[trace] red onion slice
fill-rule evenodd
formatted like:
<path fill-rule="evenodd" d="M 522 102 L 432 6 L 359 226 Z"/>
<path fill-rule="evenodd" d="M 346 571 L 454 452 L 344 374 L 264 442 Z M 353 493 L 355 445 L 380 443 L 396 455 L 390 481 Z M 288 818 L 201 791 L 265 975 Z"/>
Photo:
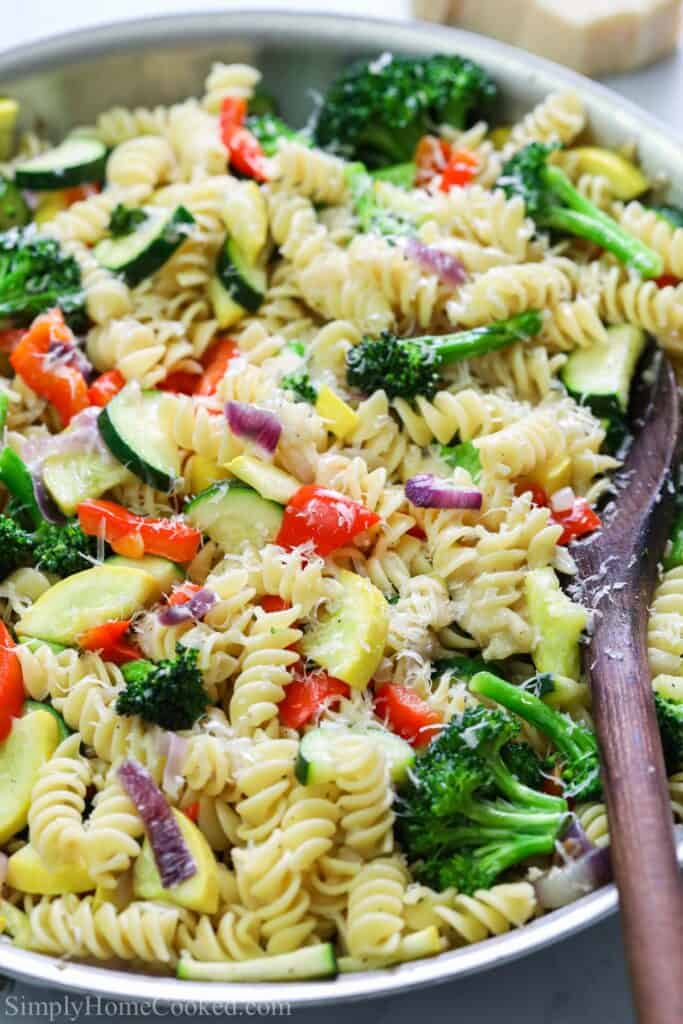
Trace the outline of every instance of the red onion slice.
<path fill-rule="evenodd" d="M 8 860 L 8 856 L 4 852 L 0 852 L 0 888 L 4 885 L 7 876 Z"/>
<path fill-rule="evenodd" d="M 612 874 L 609 847 L 598 848 L 593 846 L 589 852 L 561 867 L 553 867 L 533 882 L 539 904 L 546 909 L 557 909 L 578 899 L 599 888 L 611 880 Z"/>
<path fill-rule="evenodd" d="M 63 525 L 67 522 L 67 518 L 61 511 L 50 495 L 38 472 L 32 473 L 33 489 L 36 502 L 43 518 L 48 522 L 57 525 Z"/>
<path fill-rule="evenodd" d="M 406 255 L 420 265 L 422 269 L 430 273 L 434 273 L 443 283 L 452 286 L 457 286 L 465 282 L 468 276 L 464 265 L 454 256 L 444 251 L 421 242 L 415 238 L 409 238 L 406 247 Z"/>
<path fill-rule="evenodd" d="M 141 817 L 150 841 L 163 887 L 168 888 L 179 884 L 197 874 L 197 866 L 184 840 L 178 824 L 167 801 L 147 770 L 135 760 L 125 760 L 118 768 L 117 773 L 121 782 Z"/>
<path fill-rule="evenodd" d="M 237 436 L 246 438 L 256 443 L 266 451 L 270 453 L 275 451 L 282 432 L 282 425 L 276 416 L 270 412 L 252 405 L 230 400 L 226 403 L 225 412 L 230 430 Z"/>
<path fill-rule="evenodd" d="M 450 481 L 436 477 L 430 474 L 421 474 L 409 479 L 405 486 L 405 493 L 411 503 L 418 507 L 446 509 L 481 509 L 483 497 L 481 490 L 473 489 L 464 489 L 453 486 Z"/>
<path fill-rule="evenodd" d="M 190 600 L 182 604 L 169 606 L 158 613 L 158 621 L 163 625 L 171 626 L 190 621 L 201 621 L 217 600 L 217 595 L 208 588 L 202 588 L 193 595 Z"/>

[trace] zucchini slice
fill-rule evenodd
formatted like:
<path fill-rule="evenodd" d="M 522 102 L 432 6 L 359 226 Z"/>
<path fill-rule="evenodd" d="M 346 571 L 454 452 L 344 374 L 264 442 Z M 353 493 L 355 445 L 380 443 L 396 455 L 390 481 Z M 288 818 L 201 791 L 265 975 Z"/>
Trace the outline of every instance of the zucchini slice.
<path fill-rule="evenodd" d="M 265 294 L 267 282 L 265 270 L 260 266 L 249 263 L 245 255 L 234 239 L 228 236 L 217 260 L 216 273 L 224 289 L 235 302 L 249 312 L 256 312 L 262 304 Z"/>
<path fill-rule="evenodd" d="M 372 740 L 383 750 L 393 783 L 402 781 L 415 761 L 415 751 L 404 739 L 380 726 L 354 727 L 349 730 L 329 725 L 324 725 L 308 731 L 301 739 L 295 773 L 298 780 L 305 785 L 328 783 L 336 780 L 336 769 L 333 748 L 334 743 L 346 735 L 362 735 Z"/>
<path fill-rule="evenodd" d="M 41 595 L 22 615 L 17 625 L 18 634 L 68 646 L 76 645 L 81 634 L 108 621 L 128 618 L 160 597 L 162 589 L 157 579 L 141 569 L 104 565 L 99 565 L 60 580 Z"/>
<path fill-rule="evenodd" d="M 99 431 L 106 445 L 117 459 L 143 481 L 156 489 L 171 492 L 180 473 L 180 458 L 177 445 L 163 429 L 160 414 L 160 404 L 164 397 L 163 393 L 155 390 L 141 390 L 134 384 L 129 384 L 104 407 L 98 418 Z"/>
<path fill-rule="evenodd" d="M 640 328 L 627 323 L 607 328 L 607 342 L 582 349 L 577 349 L 569 357 L 561 373 L 562 380 L 570 394 L 579 401 L 588 405 L 597 417 L 610 419 L 623 417 L 628 407 L 631 385 L 637 364 L 647 342 L 647 334 Z"/>
<path fill-rule="evenodd" d="M 60 509 L 67 515 L 74 515 L 78 505 L 87 499 L 100 497 L 104 492 L 130 479 L 130 473 L 124 465 L 112 456 L 107 457 L 106 453 L 98 454 L 86 452 L 67 453 L 50 456 L 43 464 L 43 482 Z"/>
<path fill-rule="evenodd" d="M 246 544 L 251 544 L 258 548 L 274 540 L 279 531 L 283 515 L 283 508 L 280 504 L 264 498 L 253 488 L 237 480 L 219 481 L 201 493 L 185 507 L 186 518 L 216 542 L 227 552 L 237 552 Z"/>
<path fill-rule="evenodd" d="M 134 286 L 160 269 L 187 237 L 190 225 L 195 223 L 193 216 L 184 206 L 180 205 L 171 211 L 153 208 L 145 208 L 147 217 L 135 230 L 125 236 L 105 238 L 95 246 L 94 254 L 99 263 L 113 273 L 120 274 L 129 285 Z"/>
<path fill-rule="evenodd" d="M 321 943 L 289 952 L 237 962 L 202 962 L 185 955 L 180 958 L 177 968 L 177 977 L 184 980 L 197 981 L 248 982 L 253 981 L 280 982 L 336 976 L 337 970 L 337 963 L 333 947 L 330 943 Z"/>
<path fill-rule="evenodd" d="M 72 136 L 56 147 L 17 165 L 15 169 L 15 182 L 18 187 L 37 191 L 46 190 L 55 190 L 87 183 L 98 183 L 103 182 L 107 155 L 106 146 L 99 140 L 91 136 Z"/>

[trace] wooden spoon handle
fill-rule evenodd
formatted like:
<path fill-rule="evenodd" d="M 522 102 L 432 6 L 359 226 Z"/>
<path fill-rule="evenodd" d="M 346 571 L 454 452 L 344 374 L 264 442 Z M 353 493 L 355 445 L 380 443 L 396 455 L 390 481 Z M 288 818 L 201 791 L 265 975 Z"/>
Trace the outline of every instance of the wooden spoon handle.
<path fill-rule="evenodd" d="M 681 1024 L 683 1020 L 683 882 L 677 865 L 666 776 L 653 705 L 646 649 L 647 594 L 636 578 L 632 585 L 611 593 L 609 612 L 597 617 L 587 653 L 587 663 L 599 685 L 595 686 L 593 707 L 596 729 L 600 740 L 609 820 L 620 824 L 611 831 L 611 856 L 619 892 L 623 932 L 639 1024 Z"/>

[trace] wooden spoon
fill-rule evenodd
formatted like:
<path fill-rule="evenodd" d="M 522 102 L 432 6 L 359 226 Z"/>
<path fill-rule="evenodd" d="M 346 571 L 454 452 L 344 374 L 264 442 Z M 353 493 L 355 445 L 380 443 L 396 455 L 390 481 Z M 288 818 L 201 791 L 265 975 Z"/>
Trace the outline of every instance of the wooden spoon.
<path fill-rule="evenodd" d="M 654 709 L 646 643 L 648 609 L 674 510 L 674 472 L 680 463 L 683 444 L 683 425 L 676 381 L 670 363 L 661 356 L 645 419 L 622 468 L 616 476 L 617 498 L 605 511 L 604 528 L 571 548 L 579 568 L 578 585 L 581 602 L 594 612 L 593 631 L 585 651 L 585 664 L 591 679 L 595 724 L 600 747 L 610 827 L 612 864 L 619 893 L 624 938 L 638 1019 L 643 1024 L 683 1024 L 683 883 L 677 864 L 665 767 Z"/>

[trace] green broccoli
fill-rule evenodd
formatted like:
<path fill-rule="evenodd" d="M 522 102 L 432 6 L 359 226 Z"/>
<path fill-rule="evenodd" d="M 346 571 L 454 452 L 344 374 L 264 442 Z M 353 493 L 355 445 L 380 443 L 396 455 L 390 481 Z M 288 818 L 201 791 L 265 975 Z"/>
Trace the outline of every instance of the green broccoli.
<path fill-rule="evenodd" d="M 512 685 L 489 672 L 481 672 L 473 677 L 469 685 L 470 691 L 477 696 L 487 698 L 501 705 L 538 729 L 556 748 L 565 795 L 582 799 L 599 799 L 602 794 L 598 748 L 594 734 L 585 727 L 545 704 L 541 698 L 543 687 L 536 694 L 527 688 Z M 537 677 L 542 684 L 545 677 Z"/>
<path fill-rule="evenodd" d="M 668 571 L 683 564 L 683 467 L 679 467 L 675 502 L 675 512 L 669 535 L 670 544 L 663 558 L 663 568 Z"/>
<path fill-rule="evenodd" d="M 5 231 L 12 228 L 25 226 L 31 219 L 31 212 L 20 190 L 12 181 L 0 176 L 0 231 Z"/>
<path fill-rule="evenodd" d="M 347 353 L 347 379 L 349 384 L 368 394 L 381 389 L 391 398 L 398 397 L 412 399 L 419 395 L 430 398 L 440 386 L 440 370 L 445 365 L 499 349 L 535 335 L 542 329 L 542 315 L 533 309 L 517 316 L 467 331 L 443 336 L 400 339 L 386 331 L 377 339 L 365 338 Z"/>
<path fill-rule="evenodd" d="M 405 163 L 392 165 L 388 167 L 373 171 L 371 177 L 377 181 L 383 181 L 403 189 L 411 189 L 414 185 L 417 172 L 417 168 L 415 163 L 411 161 Z"/>
<path fill-rule="evenodd" d="M 317 144 L 333 150 L 350 159 L 361 160 L 369 169 L 411 161 L 420 138 L 445 123 L 459 129 L 483 115 L 497 95 L 497 87 L 483 68 L 471 61 L 456 55 L 440 55 L 416 59 L 386 55 L 376 59 L 353 63 L 328 89 L 317 117 L 314 134 Z"/>
<path fill-rule="evenodd" d="M 359 230 L 363 233 L 374 233 L 383 235 L 389 238 L 414 234 L 416 227 L 415 221 L 399 211 L 392 209 L 381 201 L 377 185 L 362 163 L 355 163 L 348 166 L 346 174 L 353 209 L 357 218 Z"/>
<path fill-rule="evenodd" d="M 288 374 L 283 376 L 280 381 L 280 387 L 293 393 L 298 400 L 311 404 L 315 404 L 317 397 L 317 391 L 312 383 L 309 374 L 304 370 Z"/>
<path fill-rule="evenodd" d="M 587 239 L 614 255 L 623 263 L 634 268 L 645 278 L 658 277 L 663 269 L 661 257 L 639 240 L 632 236 L 575 189 L 562 170 L 548 162 L 548 157 L 558 146 L 535 142 L 528 145 L 510 159 L 504 166 L 498 183 L 509 197 L 520 196 L 524 201 L 527 213 L 539 227 L 551 229 Z"/>
<path fill-rule="evenodd" d="M 507 765 L 502 752 L 518 735 L 520 726 L 509 714 L 480 706 L 466 710 L 462 716 L 453 719 L 418 759 L 400 790 L 396 823 L 397 837 L 417 877 L 441 888 L 452 884 L 465 894 L 492 885 L 501 872 L 529 856 L 551 853 L 567 818 L 568 806 L 562 798 L 545 794 L 524 784 Z"/>
<path fill-rule="evenodd" d="M 508 742 L 503 747 L 501 752 L 504 763 L 515 776 L 525 785 L 534 789 L 539 789 L 543 787 L 544 777 L 546 767 L 543 761 L 528 743 L 522 742 Z"/>
<path fill-rule="evenodd" d="M 0 233 L 0 319 L 8 319 L 20 325 L 29 322 L 38 314 L 49 308 L 59 306 L 73 327 L 77 327 L 85 323 L 84 293 L 82 288 L 80 267 L 74 257 L 63 253 L 58 242 L 53 239 L 38 236 L 31 226 L 24 229 L 16 228 Z"/>
<path fill-rule="evenodd" d="M 147 721 L 173 731 L 188 729 L 204 714 L 209 703 L 198 664 L 198 653 L 196 649 L 184 648 L 178 643 L 175 656 L 156 663 L 143 659 L 127 663 L 121 668 L 127 686 L 118 696 L 116 704 L 117 713 L 121 715 L 137 715 Z"/>
<path fill-rule="evenodd" d="M 481 656 L 470 656 L 454 654 L 450 658 L 436 660 L 432 664 L 432 678 L 436 678 L 446 673 L 450 673 L 454 676 L 461 679 L 468 679 L 480 672 L 491 668 L 491 663 L 485 662 Z"/>
<path fill-rule="evenodd" d="M 481 829 L 477 845 L 460 853 L 452 853 L 445 857 L 442 852 L 431 855 L 412 866 L 413 872 L 418 881 L 440 891 L 453 887 L 464 894 L 474 894 L 477 890 L 490 888 L 502 872 L 531 857 L 548 855 L 553 852 L 556 840 L 554 836 L 534 835 L 498 835 Z"/>
<path fill-rule="evenodd" d="M 54 524 L 46 522 L 39 526 L 33 536 L 32 560 L 37 567 L 61 577 L 65 577 L 90 568 L 97 551 L 97 538 L 86 535 L 76 520 L 71 520 L 64 524 Z"/>
<path fill-rule="evenodd" d="M 32 535 L 24 529 L 14 519 L 7 515 L 0 515 L 0 579 L 4 579 L 16 569 L 30 564 L 32 549 Z"/>
<path fill-rule="evenodd" d="M 267 156 L 273 156 L 277 153 L 278 144 L 281 139 L 295 141 L 305 145 L 310 145 L 310 138 L 302 131 L 296 131 L 286 124 L 281 118 L 271 113 L 249 115 L 246 121 L 246 127 L 256 138 Z"/>
<path fill-rule="evenodd" d="M 672 774 L 683 767 L 683 701 L 677 701 L 656 692 L 654 696 L 655 707 L 666 765 L 668 773 Z"/>

